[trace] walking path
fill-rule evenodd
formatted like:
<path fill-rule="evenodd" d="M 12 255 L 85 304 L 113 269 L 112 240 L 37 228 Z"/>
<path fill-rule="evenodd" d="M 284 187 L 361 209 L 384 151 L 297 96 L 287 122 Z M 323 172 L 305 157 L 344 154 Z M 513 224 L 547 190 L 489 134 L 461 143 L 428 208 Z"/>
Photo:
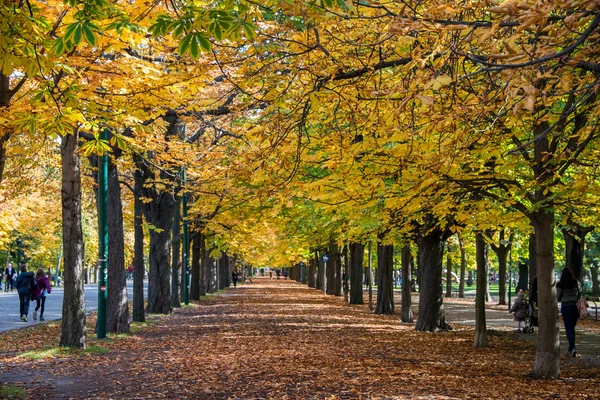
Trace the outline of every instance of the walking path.
<path fill-rule="evenodd" d="M 33 312 L 37 303 L 33 300 L 30 304 L 27 323 L 20 320 L 19 309 L 19 298 L 16 290 L 12 292 L 0 292 L 0 308 L 1 312 L 0 323 L 0 332 L 23 328 L 35 325 L 40 324 L 39 318 L 36 322 L 33 319 Z M 62 318 L 62 308 L 64 291 L 63 287 L 53 287 L 51 292 L 47 297 L 45 305 L 44 317 L 46 321 L 58 320 Z M 87 311 L 92 311 L 97 309 L 98 301 L 98 284 L 89 284 L 84 286 L 85 305 Z M 127 281 L 128 296 L 131 300 L 133 297 L 132 281 Z M 147 297 L 147 282 L 144 282 L 144 296 Z"/>
<path fill-rule="evenodd" d="M 0 382 L 26 387 L 32 398 L 65 399 L 242 399 L 326 399 L 409 398 L 413 399 L 516 398 L 598 398 L 600 368 L 582 363 L 581 359 L 561 357 L 561 379 L 556 381 L 533 381 L 525 377 L 533 363 L 535 349 L 529 342 L 523 341 L 507 327 L 489 333 L 489 348 L 473 349 L 473 328 L 458 324 L 453 332 L 432 334 L 414 331 L 414 325 L 399 323 L 397 316 L 373 315 L 362 305 L 347 306 L 339 297 L 325 296 L 318 291 L 288 280 L 255 279 L 253 284 L 239 286 L 203 300 L 197 305 L 177 310 L 173 316 L 152 316 L 153 323 L 126 337 L 116 337 L 106 342 L 91 341 L 93 346 L 103 345 L 111 350 L 106 354 L 60 355 L 35 360 L 18 355 L 23 351 L 3 347 L 0 357 Z M 460 304 L 470 300 L 454 299 L 446 308 L 451 321 L 453 310 L 465 317 L 469 308 Z M 0 334 L 0 343 L 7 336 Z"/>

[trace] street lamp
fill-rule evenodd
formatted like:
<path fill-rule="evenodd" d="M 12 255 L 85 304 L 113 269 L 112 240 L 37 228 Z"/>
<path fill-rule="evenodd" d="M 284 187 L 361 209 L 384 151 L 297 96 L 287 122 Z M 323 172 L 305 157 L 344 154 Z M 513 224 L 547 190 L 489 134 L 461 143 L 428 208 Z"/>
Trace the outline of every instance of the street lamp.
<path fill-rule="evenodd" d="M 17 242 L 17 270 L 20 274 L 21 260 L 21 253 L 22 239 L 20 238 L 18 238 L 16 242 Z"/>

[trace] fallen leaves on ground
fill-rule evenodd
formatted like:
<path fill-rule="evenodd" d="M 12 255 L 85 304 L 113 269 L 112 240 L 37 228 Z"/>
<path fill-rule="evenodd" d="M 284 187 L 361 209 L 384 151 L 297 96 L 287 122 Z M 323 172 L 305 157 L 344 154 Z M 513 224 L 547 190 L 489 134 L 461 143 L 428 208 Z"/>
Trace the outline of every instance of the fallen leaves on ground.
<path fill-rule="evenodd" d="M 533 380 L 526 377 L 532 366 L 535 349 L 531 343 L 521 341 L 511 332 L 490 331 L 488 349 L 473 349 L 473 328 L 458 325 L 454 331 L 445 333 L 416 332 L 413 325 L 399 323 L 397 316 L 370 315 L 366 306 L 347 306 L 340 297 L 323 296 L 321 292 L 290 281 L 256 279 L 254 284 L 241 286 L 202 300 L 194 307 L 179 309 L 173 316 L 156 317 L 152 324 L 138 329 L 134 335 L 116 337 L 107 341 L 90 340 L 91 344 L 110 348 L 110 353 L 56 352 L 50 356 L 35 360 L 21 354 L 57 345 L 61 325 L 56 323 L 0 334 L 5 353 L 0 353 L 0 382 L 23 385 L 33 398 L 154 399 L 185 399 L 256 398 L 279 399 L 428 398 L 451 399 L 476 398 L 599 398 L 600 369 L 565 357 L 561 361 L 561 379 L 554 381 Z M 90 318 L 89 336 L 94 321 Z"/>

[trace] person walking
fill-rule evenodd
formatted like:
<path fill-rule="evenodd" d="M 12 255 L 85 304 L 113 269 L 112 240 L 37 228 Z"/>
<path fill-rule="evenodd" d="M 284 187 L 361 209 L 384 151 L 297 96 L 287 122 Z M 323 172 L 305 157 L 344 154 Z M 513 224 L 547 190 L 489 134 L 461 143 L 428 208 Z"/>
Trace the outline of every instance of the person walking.
<path fill-rule="evenodd" d="M 12 263 L 9 263 L 4 274 L 6 278 L 5 291 L 8 292 L 10 286 L 10 288 L 11 293 L 14 289 L 14 275 L 16 274 L 16 270 L 13 267 Z"/>
<path fill-rule="evenodd" d="M 234 287 L 235 288 L 236 288 L 238 279 L 238 274 L 237 270 L 234 270 L 232 273 L 232 280 Z"/>
<path fill-rule="evenodd" d="M 523 289 L 520 289 L 518 295 L 509 311 L 511 313 L 515 312 L 514 319 L 516 322 L 516 332 L 525 332 L 521 325 L 524 323 L 528 314 L 528 304 L 524 297 L 524 293 Z"/>
<path fill-rule="evenodd" d="M 28 322 L 27 316 L 28 314 L 30 301 L 32 290 L 34 286 L 34 276 L 33 272 L 29 272 L 25 263 L 21 267 L 21 274 L 17 277 L 16 286 L 19 295 L 20 305 L 20 317 L 23 322 Z"/>
<path fill-rule="evenodd" d="M 568 267 L 564 267 L 561 273 L 560 281 L 556 284 L 557 292 L 557 298 L 561 305 L 561 314 L 563 319 L 565 330 L 569 345 L 567 354 L 576 358 L 577 354 L 575 343 L 575 327 L 579 318 L 579 310 L 577 306 L 577 302 L 581 296 L 577 281 L 572 272 Z"/>
<path fill-rule="evenodd" d="M 39 317 L 40 321 L 44 321 L 43 315 L 45 307 L 45 303 L 47 294 L 51 293 L 51 288 L 50 281 L 45 272 L 43 268 L 38 268 L 35 278 L 35 285 L 31 295 L 31 300 L 36 300 L 36 307 L 33 313 L 33 320 L 35 321 L 37 318 L 37 313 L 40 309 L 40 313 Z"/>

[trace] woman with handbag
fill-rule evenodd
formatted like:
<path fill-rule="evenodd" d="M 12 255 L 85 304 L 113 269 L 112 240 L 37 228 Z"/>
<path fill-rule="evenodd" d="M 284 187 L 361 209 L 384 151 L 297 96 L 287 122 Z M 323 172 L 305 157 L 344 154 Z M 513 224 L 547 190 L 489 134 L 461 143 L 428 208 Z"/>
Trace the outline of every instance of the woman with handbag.
<path fill-rule="evenodd" d="M 565 267 L 562 271 L 560 281 L 556 284 L 557 290 L 557 296 L 558 300 L 561 304 L 561 312 L 563 319 L 565 330 L 569 345 L 567 354 L 576 358 L 577 354 L 575 344 L 575 327 L 579 318 L 579 310 L 577 304 L 581 296 L 577 281 L 569 268 Z"/>

